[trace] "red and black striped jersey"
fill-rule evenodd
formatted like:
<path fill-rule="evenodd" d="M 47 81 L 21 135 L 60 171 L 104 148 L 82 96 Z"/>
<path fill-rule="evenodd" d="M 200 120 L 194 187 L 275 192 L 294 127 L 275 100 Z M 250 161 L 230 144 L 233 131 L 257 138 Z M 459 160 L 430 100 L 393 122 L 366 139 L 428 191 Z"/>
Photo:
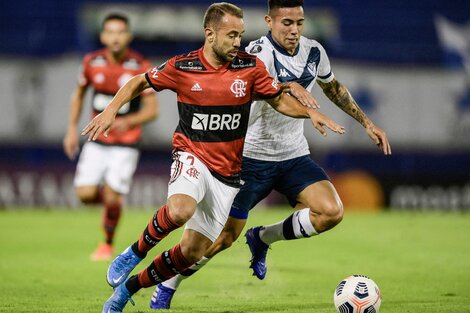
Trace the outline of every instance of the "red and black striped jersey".
<path fill-rule="evenodd" d="M 93 88 L 92 107 L 92 118 L 102 112 L 122 86 L 131 78 L 136 75 L 148 71 L 151 67 L 151 63 L 138 53 L 129 48 L 120 62 L 114 62 L 110 60 L 107 55 L 106 49 L 102 49 L 86 54 L 82 62 L 82 68 L 79 79 L 79 84 L 86 87 L 90 86 Z M 97 140 L 100 143 L 111 145 L 135 145 L 140 141 L 142 134 L 142 127 L 138 125 L 129 129 L 123 133 L 118 133 L 111 130 L 108 136 L 100 135 Z M 140 108 L 140 96 L 122 106 L 118 113 L 117 118 L 124 115 L 138 111 Z"/>
<path fill-rule="evenodd" d="M 146 73 L 146 77 L 150 85 L 156 90 L 170 89 L 176 92 L 179 115 L 179 122 L 173 137 L 173 149 L 190 152 L 197 156 L 211 171 L 220 180 L 231 185 L 238 185 L 240 180 L 241 163 L 244 140 L 247 129 L 251 103 L 254 97 L 267 99 L 276 97 L 281 91 L 274 79 L 268 73 L 263 62 L 255 56 L 240 51 L 232 61 L 217 69 L 212 67 L 204 57 L 202 48 L 190 53 L 173 57 L 159 67 Z"/>

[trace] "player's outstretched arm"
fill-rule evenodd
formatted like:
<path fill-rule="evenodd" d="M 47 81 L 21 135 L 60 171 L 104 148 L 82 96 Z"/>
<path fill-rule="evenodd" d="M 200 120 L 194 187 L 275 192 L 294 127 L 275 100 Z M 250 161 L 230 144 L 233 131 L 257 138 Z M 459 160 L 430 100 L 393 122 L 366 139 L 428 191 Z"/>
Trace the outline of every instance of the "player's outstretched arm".
<path fill-rule="evenodd" d="M 266 100 L 274 109 L 283 114 L 295 118 L 309 118 L 314 126 L 322 135 L 326 136 L 326 132 L 325 127 L 326 127 L 335 132 L 341 134 L 345 133 L 344 127 L 338 124 L 327 116 L 314 109 L 307 107 L 303 105 L 295 98 L 284 92 L 278 96 L 274 98 Z"/>
<path fill-rule="evenodd" d="M 299 102 L 305 106 L 313 108 L 320 108 L 320 106 L 312 94 L 296 82 L 286 82 L 284 83 L 280 83 L 281 88 L 283 91 L 288 93 L 295 97 Z"/>
<path fill-rule="evenodd" d="M 82 131 L 82 135 L 88 136 L 88 140 L 95 140 L 102 134 L 107 135 L 119 109 L 126 103 L 132 100 L 144 90 L 150 86 L 145 77 L 145 74 L 139 74 L 130 79 L 124 86 L 122 86 L 112 100 L 105 109 L 105 110 L 96 116 Z"/>
<path fill-rule="evenodd" d="M 334 78 L 331 82 L 327 83 L 318 82 L 324 93 L 331 101 L 349 115 L 355 119 L 365 128 L 368 135 L 382 151 L 386 155 L 391 155 L 391 147 L 385 132 L 375 125 L 367 116 L 353 98 L 345 86 L 335 79 Z"/>
<path fill-rule="evenodd" d="M 152 121 L 158 117 L 160 109 L 158 100 L 155 93 L 145 95 L 141 95 L 141 108 L 137 112 L 128 114 L 123 117 L 115 119 L 112 125 L 111 129 L 119 132 L 123 132 L 129 129 L 138 125 L 142 125 Z"/>

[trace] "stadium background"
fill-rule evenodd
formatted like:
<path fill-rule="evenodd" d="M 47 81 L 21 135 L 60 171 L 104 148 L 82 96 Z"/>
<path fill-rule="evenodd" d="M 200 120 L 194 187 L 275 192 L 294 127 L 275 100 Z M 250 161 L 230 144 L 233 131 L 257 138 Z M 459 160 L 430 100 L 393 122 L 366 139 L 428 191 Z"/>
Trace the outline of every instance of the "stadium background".
<path fill-rule="evenodd" d="M 393 152 L 392 157 L 384 157 L 372 143 L 359 125 L 329 102 L 317 87 L 314 92 L 322 106 L 322 110 L 347 127 L 347 135 L 321 138 L 307 124 L 306 131 L 313 156 L 331 175 L 347 207 L 386 207 L 398 210 L 424 210 L 469 211 L 470 205 L 470 1 L 406 1 L 402 0 L 372 1 L 318 0 L 306 2 L 306 35 L 317 39 L 326 47 L 336 76 L 347 86 L 362 108 L 389 136 Z M 198 48 L 202 45 L 201 16 L 210 1 L 138 1 L 98 1 L 20 0 L 1 2 L 0 7 L 0 108 L 0 208 L 32 206 L 53 207 L 79 207 L 71 186 L 75 164 L 68 161 L 62 151 L 61 143 L 67 124 L 70 96 L 75 84 L 81 59 L 84 53 L 99 47 L 98 34 L 100 21 L 104 14 L 113 11 L 124 11 L 130 15 L 135 38 L 132 46 L 158 64 L 170 56 Z M 170 160 L 170 141 L 177 119 L 175 96 L 169 91 L 158 94 L 161 104 L 161 117 L 146 128 L 142 157 L 128 202 L 131 207 L 153 207 L 165 200 Z M 265 13 L 265 1 L 233 1 L 244 9 L 247 32 L 245 43 L 267 32 L 262 17 Z M 274 194 L 267 200 L 267 204 L 284 201 Z M 83 126 L 89 120 L 89 111 L 85 110 L 82 120 Z"/>

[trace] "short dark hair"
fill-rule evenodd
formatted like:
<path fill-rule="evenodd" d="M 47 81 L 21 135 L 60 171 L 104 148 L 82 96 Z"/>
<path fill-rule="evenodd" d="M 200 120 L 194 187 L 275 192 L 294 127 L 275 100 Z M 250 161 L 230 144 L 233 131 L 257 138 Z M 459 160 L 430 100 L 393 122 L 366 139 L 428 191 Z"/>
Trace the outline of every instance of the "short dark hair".
<path fill-rule="evenodd" d="M 123 14 L 119 13 L 111 13 L 107 15 L 106 16 L 103 20 L 102 24 L 101 25 L 101 29 L 103 30 L 106 23 L 111 20 L 118 20 L 124 22 L 129 28 L 129 21 L 128 17 Z"/>
<path fill-rule="evenodd" d="M 302 0 L 268 0 L 268 14 L 271 15 L 272 10 L 273 10 L 285 7 L 289 7 L 289 8 L 301 6 L 302 8 L 304 4 L 304 1 Z"/>
<path fill-rule="evenodd" d="M 204 16 L 203 25 L 204 28 L 211 26 L 217 27 L 222 18 L 227 14 L 235 16 L 239 18 L 243 18 L 243 13 L 242 9 L 237 6 L 230 3 L 224 2 L 214 3 L 210 5 L 206 12 Z"/>

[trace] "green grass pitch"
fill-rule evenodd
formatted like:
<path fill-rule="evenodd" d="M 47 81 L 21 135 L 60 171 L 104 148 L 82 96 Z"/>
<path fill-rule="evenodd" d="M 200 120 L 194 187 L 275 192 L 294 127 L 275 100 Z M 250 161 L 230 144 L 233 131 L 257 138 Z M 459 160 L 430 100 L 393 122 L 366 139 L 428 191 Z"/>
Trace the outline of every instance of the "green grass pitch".
<path fill-rule="evenodd" d="M 377 282 L 383 294 L 381 313 L 470 312 L 470 215 L 453 213 L 346 213 L 343 222 L 331 231 L 314 238 L 275 243 L 267 255 L 268 273 L 263 282 L 252 276 L 248 264 L 250 254 L 241 237 L 232 248 L 220 254 L 201 271 L 183 283 L 174 298 L 171 312 L 218 312 L 222 313 L 251 312 L 300 312 L 333 313 L 333 291 L 341 279 L 352 274 L 366 274 Z M 105 275 L 108 264 L 89 261 L 88 256 L 101 238 L 99 209 L 67 210 L 18 209 L 0 211 L 0 312 L 100 312 L 104 302 L 113 291 L 105 282 Z M 136 240 L 152 215 L 151 211 L 129 210 L 124 213 L 116 240 L 118 253 Z M 287 216 L 291 211 L 287 209 L 259 209 L 252 213 L 247 225 L 270 224 Z M 147 306 L 153 287 L 141 291 L 133 297 L 137 306 L 127 305 L 125 312 L 152 312 Z M 177 231 L 150 252 L 146 260 L 139 265 L 139 270 L 151 263 L 151 257 L 178 242 L 181 231 Z"/>

